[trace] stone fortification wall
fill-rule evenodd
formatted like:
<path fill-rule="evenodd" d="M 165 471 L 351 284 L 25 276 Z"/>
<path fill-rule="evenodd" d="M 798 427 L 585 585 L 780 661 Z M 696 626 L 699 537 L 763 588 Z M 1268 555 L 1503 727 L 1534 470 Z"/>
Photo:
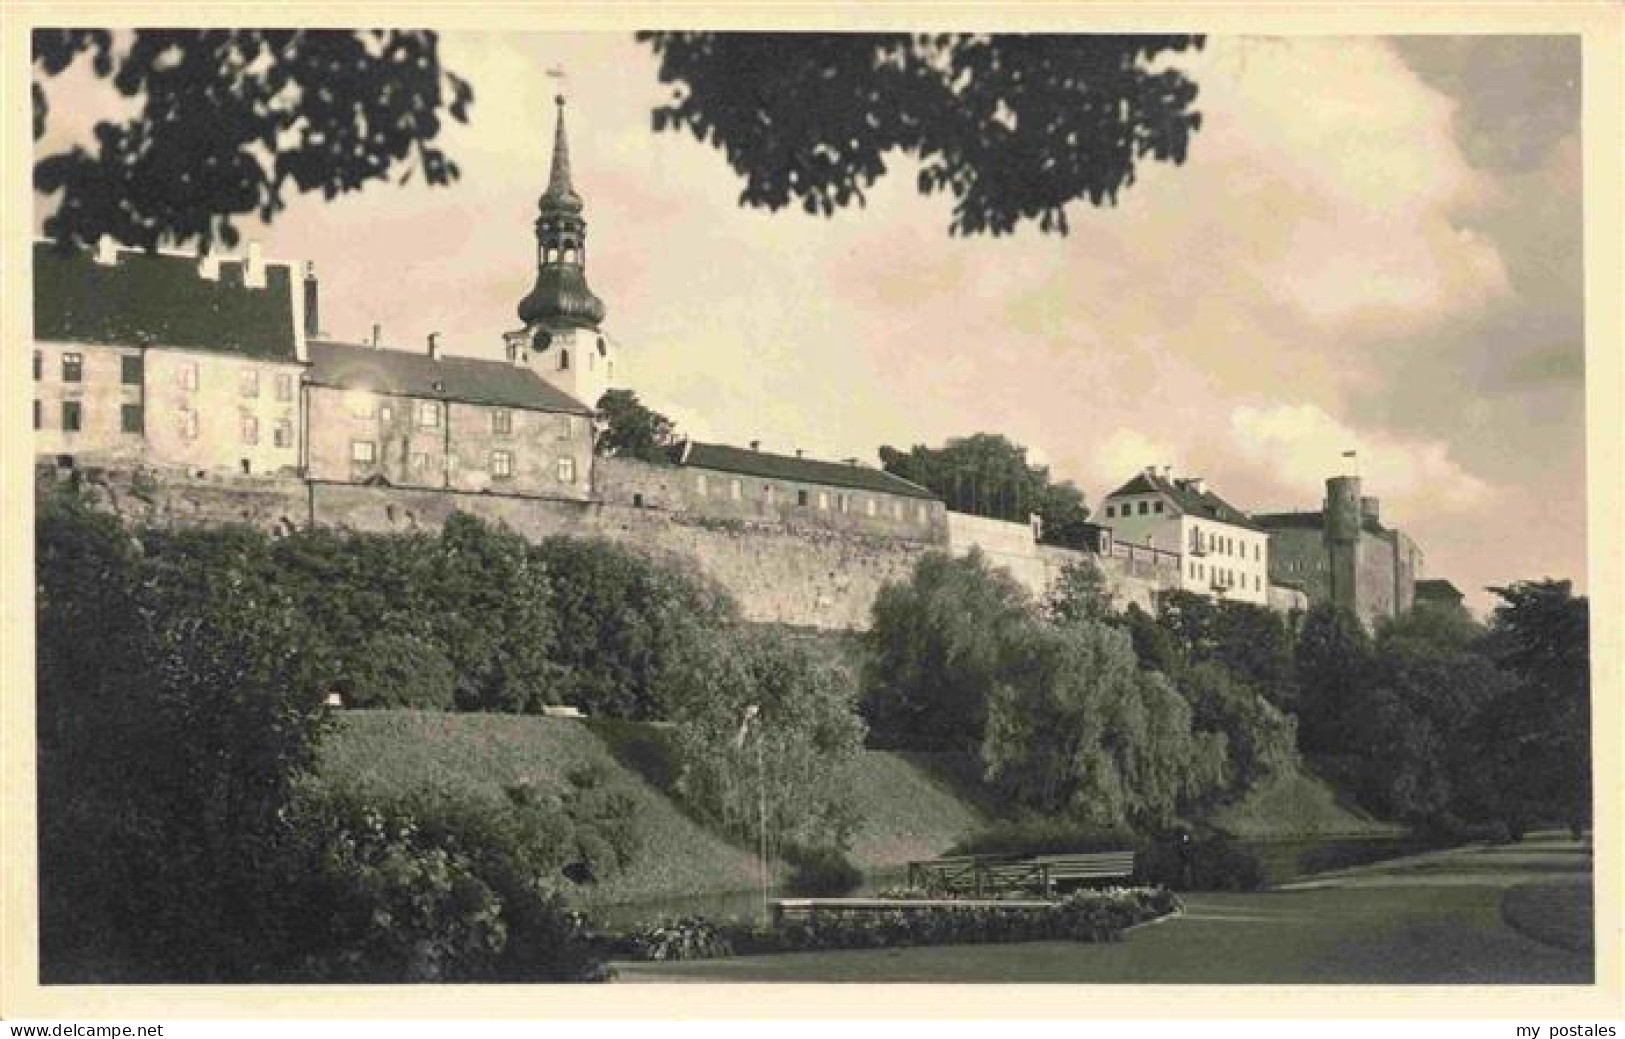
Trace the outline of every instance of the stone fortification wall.
<path fill-rule="evenodd" d="M 312 484 L 316 523 L 370 531 L 437 529 L 454 510 L 504 523 L 531 541 L 555 535 L 601 538 L 645 551 L 688 559 L 735 595 L 745 619 L 829 630 L 856 630 L 868 627 L 871 605 L 884 583 L 905 579 L 928 545 L 832 531 L 707 518 L 647 507 L 336 484 Z"/>
<path fill-rule="evenodd" d="M 949 548 L 955 554 L 966 554 L 974 547 L 980 549 L 993 564 L 1005 567 L 1036 598 L 1042 599 L 1067 565 L 1082 562 L 1102 570 L 1116 608 L 1123 609 L 1132 604 L 1154 613 L 1157 593 L 1180 586 L 1177 566 L 1155 565 L 1148 552 L 1107 556 L 1037 543 L 1030 525 L 948 512 Z"/>
<path fill-rule="evenodd" d="M 604 538 L 639 550 L 689 559 L 734 594 L 746 619 L 828 630 L 854 630 L 868 627 L 872 603 L 885 583 L 905 579 L 928 544 L 833 531 L 714 519 L 654 509 L 567 500 L 316 482 L 290 477 L 193 476 L 181 471 L 142 469 L 79 469 L 76 476 L 98 506 L 135 523 L 169 526 L 206 526 L 241 523 L 281 533 L 313 525 L 377 532 L 438 529 L 455 510 L 504 523 L 531 541 L 554 535 Z M 36 471 L 42 485 L 70 476 L 44 465 Z"/>

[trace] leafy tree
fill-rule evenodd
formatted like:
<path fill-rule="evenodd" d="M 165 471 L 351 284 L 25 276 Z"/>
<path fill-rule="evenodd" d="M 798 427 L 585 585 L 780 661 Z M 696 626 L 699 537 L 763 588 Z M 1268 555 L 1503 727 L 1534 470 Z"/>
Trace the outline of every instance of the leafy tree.
<path fill-rule="evenodd" d="M 660 81 L 675 84 L 672 100 L 653 111 L 654 130 L 688 131 L 722 151 L 744 181 L 741 203 L 774 211 L 797 202 L 806 212 L 827 215 L 857 200 L 886 172 L 889 157 L 898 151 L 919 160 L 918 189 L 925 194 L 947 191 L 955 202 L 950 232 L 1003 234 L 1030 219 L 1044 231 L 1068 231 L 1067 204 L 1084 199 L 1097 206 L 1114 202 L 1145 158 L 1182 163 L 1201 116 L 1191 109 L 1198 87 L 1174 67 L 1156 67 L 1159 58 L 1202 46 L 1202 37 L 1059 34 L 938 34 L 643 32 L 637 36 L 660 57 Z"/>
<path fill-rule="evenodd" d="M 320 655 L 307 652 L 315 640 L 307 618 L 271 578 L 264 538 L 234 530 L 153 535 L 138 543 L 78 502 L 45 501 L 38 515 L 41 881 L 42 971 L 48 980 L 249 981 L 284 959 L 297 937 L 287 924 L 296 840 L 286 816 L 297 778 L 307 769 L 324 719 Z M 87 855 L 84 849 L 112 847 L 118 855 Z"/>
<path fill-rule="evenodd" d="M 1337 754 L 1347 750 L 1347 716 L 1351 704 L 1358 703 L 1372 673 L 1372 640 L 1355 614 L 1327 603 L 1314 605 L 1305 615 L 1297 640 L 1296 668 L 1300 746 L 1308 752 Z"/>
<path fill-rule="evenodd" d="M 248 30 L 137 29 L 124 38 L 102 30 L 37 29 L 33 34 L 33 123 L 35 140 L 44 136 L 50 111 L 46 83 L 88 53 L 94 73 L 125 98 L 139 99 L 139 110 L 123 122 L 103 121 L 96 125 L 94 151 L 78 146 L 36 160 L 34 189 L 61 198 L 43 226 L 46 234 L 63 242 L 91 243 L 104 233 L 131 245 L 152 248 L 166 242 L 234 245 L 240 237 L 233 218 L 251 214 L 267 222 L 285 207 L 284 193 L 290 185 L 300 193 L 318 191 L 327 200 L 389 177 L 404 182 L 418 172 L 432 185 L 449 184 L 459 176 L 458 167 L 435 143 L 447 118 L 465 123 L 473 92 L 466 81 L 442 67 L 436 33 L 423 31 Z"/>
<path fill-rule="evenodd" d="M 355 657 L 347 676 L 347 705 L 362 708 L 405 708 L 447 710 L 454 706 L 456 677 L 452 664 L 434 641 L 418 635 L 384 631 L 368 639 Z"/>
<path fill-rule="evenodd" d="M 1195 733 L 1211 733 L 1222 737 L 1227 767 L 1226 792 L 1233 796 L 1243 795 L 1264 779 L 1292 767 L 1297 761 L 1295 721 L 1272 705 L 1253 688 L 1236 678 L 1232 671 L 1212 661 L 1196 664 L 1180 675 L 1176 686 L 1191 706 L 1191 725 Z"/>
<path fill-rule="evenodd" d="M 872 624 L 864 639 L 869 651 L 864 683 L 863 713 L 878 746 L 928 750 L 974 750 L 982 744 L 988 700 L 1018 631 L 1033 622 L 1034 609 L 1025 590 L 1004 570 L 994 568 L 978 550 L 959 558 L 933 552 L 922 557 L 907 582 L 884 586 L 872 607 Z"/>
<path fill-rule="evenodd" d="M 596 406 L 606 424 L 595 443 L 595 450 L 600 455 L 633 458 L 653 463 L 667 462 L 666 450 L 676 441 L 676 427 L 670 419 L 642 404 L 632 390 L 610 389 L 603 394 Z"/>
<path fill-rule="evenodd" d="M 760 824 L 758 812 L 766 806 L 768 857 L 776 857 L 790 847 L 844 847 L 859 822 L 852 805 L 848 769 L 863 745 L 865 727 L 857 711 L 856 678 L 844 669 L 827 667 L 793 637 L 774 630 L 730 628 L 693 647 L 668 684 L 668 716 L 673 723 L 681 765 L 676 789 L 694 809 L 739 838 L 757 838 Z"/>
<path fill-rule="evenodd" d="M 1044 603 L 1045 616 L 1053 622 L 1064 624 L 1087 620 L 1092 621 L 1106 621 L 1115 619 L 1111 593 L 1104 574 L 1099 566 L 1087 560 L 1073 560 L 1065 564 L 1048 590 Z"/>
<path fill-rule="evenodd" d="M 1219 600 L 1189 591 L 1176 590 L 1162 593 L 1158 601 L 1158 622 L 1170 635 L 1180 661 L 1185 664 L 1216 663 L 1228 670 L 1237 680 L 1264 694 L 1277 707 L 1290 710 L 1295 699 L 1294 662 L 1291 631 L 1280 614 L 1252 603 Z"/>
<path fill-rule="evenodd" d="M 1041 516 L 1044 542 L 1075 547 L 1085 547 L 1089 511 L 1080 490 L 1068 482 L 1052 483 L 1047 467 L 1029 465 L 1025 448 L 997 434 L 982 433 L 949 440 L 941 449 L 917 445 L 906 453 L 885 445 L 878 451 L 883 469 L 928 488 L 943 498 L 951 510 L 1024 522 L 1032 512 Z"/>
<path fill-rule="evenodd" d="M 1090 825 L 1156 827 L 1170 823 L 1180 807 L 1200 797 L 1205 787 L 1218 783 L 1222 769 L 1223 737 L 1193 738 L 1190 708 L 1160 675 L 1139 671 L 1128 635 L 1096 620 L 1062 626 L 1026 625 L 1016 633 L 1006 669 L 991 695 L 981 756 L 988 780 L 1018 804 L 1044 813 L 1064 813 Z"/>
<path fill-rule="evenodd" d="M 1573 594 L 1570 582 L 1546 579 L 1490 589 L 1502 600 L 1492 615 L 1486 649 L 1497 665 L 1511 677 L 1514 685 L 1487 710 L 1482 735 L 1489 747 L 1489 763 L 1499 778 L 1499 785 L 1517 799 L 1506 808 L 1529 818 L 1563 818 L 1577 833 L 1591 821 L 1590 653 L 1588 599 Z"/>
<path fill-rule="evenodd" d="M 701 576 L 693 566 L 653 559 L 604 541 L 558 537 L 546 541 L 534 552 L 551 577 L 551 610 L 556 632 L 552 657 L 562 670 L 558 686 L 558 701 L 574 705 L 595 716 L 640 719 L 664 718 L 663 689 L 676 663 L 691 649 L 716 637 L 717 631 L 736 619 L 737 607 L 727 593 Z"/>
<path fill-rule="evenodd" d="M 1141 668 L 1169 675 L 1177 675 L 1186 664 L 1181 648 L 1165 626 L 1135 603 L 1130 603 L 1122 616 L 1122 623 L 1130 636 Z"/>
<path fill-rule="evenodd" d="M 555 661 L 556 631 L 552 608 L 552 590 L 545 566 L 520 535 L 461 512 L 449 516 L 427 562 L 434 588 L 435 630 L 438 642 L 457 675 L 456 703 L 464 710 L 539 711 L 561 679 L 561 669 Z"/>

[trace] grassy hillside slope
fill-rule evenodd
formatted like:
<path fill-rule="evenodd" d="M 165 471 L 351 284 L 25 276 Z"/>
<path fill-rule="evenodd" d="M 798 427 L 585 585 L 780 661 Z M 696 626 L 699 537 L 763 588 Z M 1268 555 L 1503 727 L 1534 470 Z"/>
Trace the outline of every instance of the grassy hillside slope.
<path fill-rule="evenodd" d="M 569 770 L 595 763 L 630 789 L 637 802 L 643 849 L 628 872 L 594 887 L 580 899 L 584 904 L 631 900 L 668 892 L 712 892 L 748 889 L 758 880 L 758 858 L 686 816 L 670 799 L 618 759 L 611 745 L 580 721 L 525 716 L 395 710 L 345 712 L 322 748 L 317 770 L 319 781 L 363 793 L 387 794 L 422 786 L 485 787 L 495 791 L 524 779 L 543 789 L 562 789 Z"/>
<path fill-rule="evenodd" d="M 635 901 L 665 895 L 748 891 L 758 880 L 758 859 L 748 850 L 688 816 L 667 794 L 676 770 L 664 729 L 657 725 L 486 714 L 398 711 L 344 711 L 335 732 L 325 741 L 318 764 L 318 781 L 360 793 L 386 796 L 417 787 L 473 788 L 497 795 L 504 786 L 526 779 L 540 788 L 561 789 L 569 770 L 594 763 L 630 789 L 638 804 L 643 850 L 629 872 L 581 893 L 582 905 Z M 854 840 L 850 858 L 865 871 L 885 870 L 937 854 L 1000 819 L 1001 813 L 980 783 L 974 755 L 865 751 L 854 766 L 850 787 L 864 821 Z M 1212 821 L 1241 838 L 1387 833 L 1395 829 L 1340 805 L 1331 789 L 1310 772 L 1282 774 Z"/>
<path fill-rule="evenodd" d="M 1375 820 L 1365 813 L 1339 800 L 1333 787 L 1305 767 L 1275 775 L 1249 794 L 1245 799 L 1216 813 L 1209 822 L 1236 837 L 1256 839 L 1343 835 L 1384 835 L 1403 832 L 1404 827 Z"/>

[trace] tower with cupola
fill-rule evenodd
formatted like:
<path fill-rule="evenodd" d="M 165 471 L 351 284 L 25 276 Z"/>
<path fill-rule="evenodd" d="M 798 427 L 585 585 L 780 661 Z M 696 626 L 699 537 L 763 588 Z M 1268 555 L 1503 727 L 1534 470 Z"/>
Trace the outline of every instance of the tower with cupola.
<path fill-rule="evenodd" d="M 583 200 L 573 186 L 564 113 L 564 97 L 556 97 L 557 117 L 549 183 L 538 201 L 536 225 L 536 279 L 533 287 L 517 306 L 523 327 L 505 335 L 508 360 L 532 368 L 540 377 L 586 406 L 595 408 L 604 391 L 614 383 L 614 350 L 601 328 L 606 312 L 603 302 L 589 288 L 586 278 L 587 234 Z"/>

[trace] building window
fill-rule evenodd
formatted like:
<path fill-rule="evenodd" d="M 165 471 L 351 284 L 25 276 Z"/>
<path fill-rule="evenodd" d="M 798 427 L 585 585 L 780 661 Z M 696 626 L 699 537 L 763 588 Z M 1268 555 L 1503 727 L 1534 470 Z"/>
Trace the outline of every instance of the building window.
<path fill-rule="evenodd" d="M 62 429 L 67 432 L 75 432 L 80 431 L 82 423 L 82 412 L 81 401 L 63 401 L 62 406 Z"/>
<path fill-rule="evenodd" d="M 293 397 L 293 376 L 289 373 L 280 373 L 276 375 L 275 396 L 278 401 L 291 401 Z"/>
<path fill-rule="evenodd" d="M 82 382 L 83 370 L 83 355 L 77 352 L 63 353 L 62 360 L 62 382 Z"/>
<path fill-rule="evenodd" d="M 573 438 L 575 434 L 575 424 L 573 416 L 563 415 L 559 425 L 558 440 L 568 440 Z"/>
<path fill-rule="evenodd" d="M 1114 506 L 1109 504 L 1108 504 L 1105 509 L 1106 518 L 1114 518 Z"/>
<path fill-rule="evenodd" d="M 556 468 L 558 482 L 572 485 L 575 481 L 575 460 L 570 457 L 559 457 Z"/>
<path fill-rule="evenodd" d="M 1255 543 L 1255 561 L 1261 561 L 1261 545 Z"/>
<path fill-rule="evenodd" d="M 729 492 L 731 500 L 738 501 L 742 499 L 742 481 L 734 477 L 730 482 Z"/>
<path fill-rule="evenodd" d="M 293 446 L 293 422 L 288 419 L 281 419 L 275 424 L 273 436 L 275 446 L 279 448 L 289 448 Z"/>
<path fill-rule="evenodd" d="M 33 428 L 36 430 L 40 429 L 42 424 L 41 413 L 41 402 L 37 399 L 33 401 Z M 36 353 L 36 359 L 39 354 Z"/>
<path fill-rule="evenodd" d="M 123 404 L 121 408 L 121 430 L 125 433 L 141 433 L 143 429 L 143 409 L 141 404 Z"/>
<path fill-rule="evenodd" d="M 502 435 L 508 435 L 512 433 L 512 413 L 507 409 L 496 409 L 491 412 L 491 425 L 493 434 Z"/>
<path fill-rule="evenodd" d="M 246 445 L 256 445 L 259 441 L 259 426 L 257 417 L 252 415 L 243 415 L 241 421 L 241 433 L 242 443 Z"/>
<path fill-rule="evenodd" d="M 241 371 L 240 376 L 240 395 L 244 397 L 259 397 L 259 373 L 257 369 L 248 368 Z"/>
<path fill-rule="evenodd" d="M 824 491 L 819 491 L 817 506 L 819 510 L 827 510 L 829 507 L 828 493 Z"/>
<path fill-rule="evenodd" d="M 430 455 L 426 452 L 413 452 L 410 457 L 411 466 L 414 471 L 421 472 L 425 472 L 429 469 L 430 463 Z"/>
<path fill-rule="evenodd" d="M 499 479 L 510 479 L 513 474 L 513 457 L 511 452 L 499 450 L 491 452 L 491 469 L 493 477 Z"/>
<path fill-rule="evenodd" d="M 1146 515 L 1149 511 L 1149 504 L 1145 501 L 1140 501 L 1138 504 L 1138 513 L 1141 515 Z"/>
<path fill-rule="evenodd" d="M 1153 511 L 1157 514 L 1162 514 L 1164 510 L 1164 505 L 1162 501 L 1158 500 L 1153 503 Z"/>
<path fill-rule="evenodd" d="M 182 364 L 179 370 L 180 382 L 183 389 L 194 392 L 198 387 L 199 381 L 199 374 L 198 365 L 194 362 L 187 362 Z"/>
<path fill-rule="evenodd" d="M 570 366 L 570 358 L 568 350 L 561 348 L 559 355 L 559 363 L 558 368 L 560 371 L 569 370 Z"/>
<path fill-rule="evenodd" d="M 438 428 L 440 419 L 439 403 L 432 401 L 419 401 L 417 409 L 417 417 L 418 425 L 422 428 Z"/>
<path fill-rule="evenodd" d="M 142 355 L 121 355 L 121 383 L 125 385 L 134 385 L 138 386 L 142 384 L 144 365 Z"/>
<path fill-rule="evenodd" d="M 196 439 L 198 435 L 198 417 L 197 412 L 190 410 L 182 411 L 182 436 L 187 439 Z"/>
<path fill-rule="evenodd" d="M 844 493 L 837 493 L 836 500 L 837 510 L 843 513 L 847 512 L 848 506 L 848 496 Z"/>
<path fill-rule="evenodd" d="M 865 507 L 866 515 L 870 517 L 875 517 L 877 510 L 877 505 L 875 499 L 868 497 L 865 501 Z"/>
<path fill-rule="evenodd" d="M 798 489 L 797 494 L 797 505 L 801 507 L 807 507 L 809 500 L 808 490 L 803 489 Z"/>
<path fill-rule="evenodd" d="M 38 382 L 42 379 L 43 367 L 43 358 L 42 351 L 38 350 L 33 351 L 32 369 L 33 379 Z"/>
<path fill-rule="evenodd" d="M 351 442 L 351 457 L 353 463 L 371 465 L 375 460 L 375 445 L 373 441 L 355 440 Z"/>
<path fill-rule="evenodd" d="M 378 418 L 381 423 L 389 423 L 393 421 L 393 410 L 391 406 L 384 404 L 379 406 L 378 411 Z"/>
<path fill-rule="evenodd" d="M 697 492 L 702 496 L 708 496 L 708 481 L 707 477 L 704 473 L 696 474 L 695 484 Z"/>

